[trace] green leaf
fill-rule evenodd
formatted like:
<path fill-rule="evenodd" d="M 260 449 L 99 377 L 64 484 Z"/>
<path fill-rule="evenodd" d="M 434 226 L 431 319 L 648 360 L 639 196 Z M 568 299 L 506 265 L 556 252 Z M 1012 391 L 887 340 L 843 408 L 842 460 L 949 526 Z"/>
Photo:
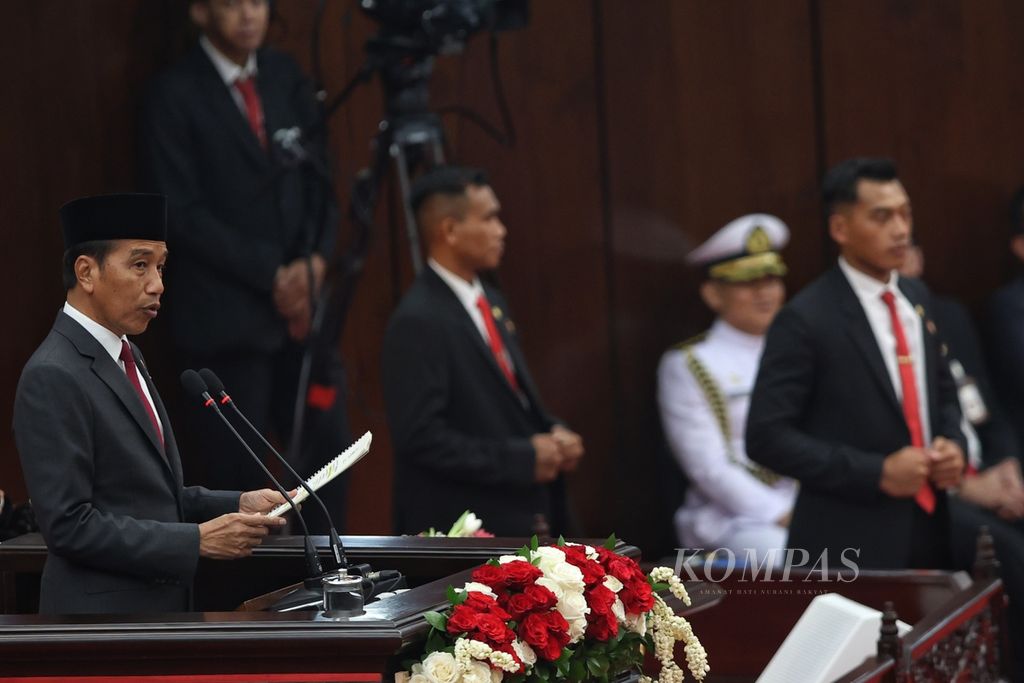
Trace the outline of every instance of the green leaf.
<path fill-rule="evenodd" d="M 618 540 L 613 532 L 604 543 L 604 548 L 608 550 L 614 551 L 618 543 Z"/>
<path fill-rule="evenodd" d="M 539 544 L 539 540 L 537 535 L 533 535 L 530 542 L 530 549 L 534 551 L 538 550 Z"/>
<path fill-rule="evenodd" d="M 556 545 L 559 547 L 565 547 L 567 544 L 566 539 L 565 541 L 564 536 L 560 535 L 557 541 Z"/>
<path fill-rule="evenodd" d="M 605 676 L 608 671 L 608 662 L 606 658 L 602 657 L 589 657 L 586 662 L 588 671 L 594 676 Z"/>
<path fill-rule="evenodd" d="M 448 601 L 454 606 L 460 605 L 466 600 L 468 596 L 466 591 L 459 592 L 455 590 L 453 586 L 449 585 L 447 588 L 446 593 Z"/>
<path fill-rule="evenodd" d="M 577 659 L 572 662 L 569 676 L 570 680 L 579 682 L 587 680 L 587 668 L 583 660 Z"/>
<path fill-rule="evenodd" d="M 446 632 L 447 618 L 439 612 L 433 611 L 426 611 L 423 615 L 427 622 L 435 629 L 439 631 Z"/>

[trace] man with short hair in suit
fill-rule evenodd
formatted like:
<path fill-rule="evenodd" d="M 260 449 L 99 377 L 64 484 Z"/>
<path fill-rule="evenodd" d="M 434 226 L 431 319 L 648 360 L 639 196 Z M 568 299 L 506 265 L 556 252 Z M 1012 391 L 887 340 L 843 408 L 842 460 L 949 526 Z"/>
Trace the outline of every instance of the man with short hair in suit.
<path fill-rule="evenodd" d="M 168 273 L 175 285 L 168 296 L 168 315 L 179 367 L 212 368 L 259 431 L 271 431 L 280 442 L 290 440 L 300 373 L 311 324 L 311 293 L 319 290 L 336 238 L 336 213 L 332 191 L 318 174 L 325 167 L 326 151 L 312 132 L 320 120 L 308 81 L 290 57 L 263 46 L 271 13 L 268 0 L 189 0 L 189 14 L 203 36 L 181 61 L 157 77 L 147 102 L 141 139 L 148 186 L 169 197 L 169 245 L 175 256 Z M 329 361 L 319 365 L 305 399 L 307 413 L 302 452 L 288 454 L 297 471 L 308 476 L 345 447 L 349 438 L 343 395 L 343 371 L 335 348 L 323 352 Z M 241 480 L 253 487 L 266 480 L 249 465 L 247 454 L 213 416 L 192 406 L 188 415 L 209 486 L 222 487 Z M 344 513 L 344 485 L 337 481 L 320 492 L 340 527 Z M 298 164 L 281 139 L 298 140 L 312 163 Z M 307 521 L 314 531 L 328 529 L 318 510 L 306 510 Z"/>
<path fill-rule="evenodd" d="M 472 510 L 494 535 L 523 536 L 536 532 L 538 514 L 543 516 L 552 533 L 570 532 L 561 473 L 574 470 L 584 453 L 582 438 L 547 414 L 528 370 L 508 308 L 499 291 L 481 281 L 479 273 L 497 268 L 503 254 L 506 229 L 499 216 L 500 204 L 482 171 L 449 166 L 431 169 L 415 182 L 410 198 L 429 254 L 428 265 L 409 289 L 388 324 L 382 354 L 384 396 L 395 456 L 394 527 L 397 533 L 415 533 L 431 527 L 446 528 L 466 509 Z"/>
<path fill-rule="evenodd" d="M 1015 428 L 1019 441 L 1024 444 L 1024 186 L 1013 195 L 1010 208 L 1010 229 L 1007 244 L 1016 277 L 993 293 L 988 303 L 986 332 L 996 390 L 1010 422 Z"/>
<path fill-rule="evenodd" d="M 838 264 L 796 295 L 779 313 L 768 332 L 751 403 L 747 429 L 748 457 L 777 472 L 801 482 L 790 526 L 788 547 L 806 550 L 815 560 L 827 551 L 830 564 L 841 561 L 843 551 L 862 568 L 949 568 L 951 562 L 946 491 L 960 482 L 965 463 L 956 388 L 934 332 L 927 328 L 929 293 L 919 282 L 901 279 L 898 274 L 912 241 L 911 203 L 892 162 L 884 159 L 848 159 L 829 170 L 822 184 L 829 233 L 841 252 Z"/>
<path fill-rule="evenodd" d="M 25 366 L 17 388 L 14 411 L 14 433 L 28 489 L 48 551 L 40 588 L 41 613 L 175 612 L 188 610 L 191 581 L 200 557 L 223 559 L 245 557 L 269 529 L 285 521 L 264 515 L 284 499 L 269 488 L 241 493 L 184 486 L 176 441 L 163 404 L 137 347 L 126 336 L 142 334 L 159 312 L 167 250 L 165 242 L 165 199 L 158 195 L 110 195 L 74 200 L 61 209 L 65 247 L 64 278 L 68 298 L 52 329 Z"/>

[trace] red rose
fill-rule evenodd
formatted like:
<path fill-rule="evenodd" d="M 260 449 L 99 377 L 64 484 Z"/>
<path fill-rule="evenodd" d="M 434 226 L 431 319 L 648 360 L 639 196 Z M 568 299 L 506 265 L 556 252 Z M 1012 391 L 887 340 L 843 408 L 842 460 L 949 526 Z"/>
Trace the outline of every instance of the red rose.
<path fill-rule="evenodd" d="M 568 644 L 570 638 L 569 633 L 569 627 L 568 623 L 562 615 L 556 611 L 551 611 L 542 614 L 541 616 L 547 624 L 550 637 L 558 639 L 562 645 Z"/>
<path fill-rule="evenodd" d="M 474 611 L 491 614 L 505 621 L 509 620 L 511 617 L 498 603 L 495 599 L 485 594 L 474 591 L 470 591 L 462 605 L 468 607 Z"/>
<path fill-rule="evenodd" d="M 514 639 L 515 635 L 506 625 L 504 621 L 491 614 L 480 614 L 476 625 L 477 631 L 485 637 L 487 642 L 499 645 L 511 643 Z"/>
<path fill-rule="evenodd" d="M 527 593 L 518 593 L 510 597 L 507 604 L 507 611 L 511 614 L 512 618 L 518 621 L 527 613 L 535 610 L 535 603 Z"/>
<path fill-rule="evenodd" d="M 506 584 L 510 587 L 521 588 L 532 583 L 543 575 L 542 571 L 528 562 L 524 561 L 513 561 L 502 565 Z"/>
<path fill-rule="evenodd" d="M 587 591 L 585 595 L 588 605 L 591 609 L 591 613 L 603 615 L 610 612 L 616 597 L 615 593 L 603 585 L 599 585 Z"/>
<path fill-rule="evenodd" d="M 653 592 L 649 584 L 645 581 L 634 580 L 626 584 L 619 594 L 619 598 L 622 600 L 625 610 L 629 614 L 635 614 L 650 611 L 654 605 Z"/>
<path fill-rule="evenodd" d="M 594 614 L 588 615 L 588 626 L 586 632 L 586 636 L 602 642 L 604 642 L 617 635 L 618 631 L 618 622 L 615 616 L 610 612 L 606 614 Z"/>
<path fill-rule="evenodd" d="M 519 635 L 525 642 L 538 651 L 548 645 L 549 639 L 549 631 L 547 623 L 539 613 L 532 613 L 527 615 L 519 626 Z"/>
<path fill-rule="evenodd" d="M 457 634 L 469 632 L 476 627 L 480 613 L 463 604 L 455 607 L 447 622 L 447 631 L 452 634 Z"/>
<path fill-rule="evenodd" d="M 473 581 L 487 585 L 496 591 L 502 590 L 505 586 L 504 573 L 500 566 L 490 565 L 484 565 L 474 570 L 471 577 Z"/>
<path fill-rule="evenodd" d="M 533 605 L 532 609 L 540 611 L 547 610 L 553 608 L 557 605 L 557 597 L 551 590 L 546 587 L 534 584 L 534 585 L 527 586 L 523 594 L 529 598 Z"/>

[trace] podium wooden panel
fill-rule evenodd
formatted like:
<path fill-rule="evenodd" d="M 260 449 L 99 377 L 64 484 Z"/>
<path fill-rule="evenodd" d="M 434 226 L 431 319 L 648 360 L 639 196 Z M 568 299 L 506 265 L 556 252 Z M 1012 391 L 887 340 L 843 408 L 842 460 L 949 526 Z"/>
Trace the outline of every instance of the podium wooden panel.
<path fill-rule="evenodd" d="M 349 563 L 368 563 L 375 569 L 396 569 L 404 574 L 411 587 L 482 564 L 496 555 L 514 552 L 529 541 L 524 538 L 474 538 L 456 539 L 407 536 L 343 536 L 342 540 Z M 293 583 L 304 575 L 302 536 L 269 536 L 250 558 L 228 562 L 200 559 L 195 582 L 194 605 L 199 611 L 229 611 L 251 598 Z M 0 544 L 0 614 L 35 613 L 38 605 L 38 582 L 46 557 L 46 545 L 39 533 L 24 535 Z M 327 536 L 314 536 L 314 541 L 325 567 L 331 567 Z M 639 549 L 621 543 L 616 551 L 639 558 Z M 587 539 L 589 543 L 602 544 L 601 540 Z"/>
<path fill-rule="evenodd" d="M 992 653 L 1007 655 L 1002 583 L 998 578 L 973 582 L 966 574 L 921 570 L 900 571 L 861 571 L 855 580 L 843 584 L 833 575 L 824 580 L 820 573 L 793 572 L 785 582 L 777 572 L 770 580 L 746 581 L 739 572 L 721 580 L 694 588 L 692 597 L 697 601 L 705 589 L 721 593 L 716 606 L 691 617 L 694 628 L 710 656 L 711 672 L 706 683 L 749 683 L 755 681 L 815 596 L 830 591 L 883 612 L 886 602 L 892 602 L 899 619 L 914 627 L 900 641 L 901 651 L 896 659 L 873 656 L 840 681 L 850 683 L 899 681 L 903 683 L 943 680 L 996 680 L 1005 663 Z M 981 661 L 970 655 L 960 658 L 968 668 L 965 679 L 934 677 L 932 667 L 967 642 L 986 648 L 988 659 Z"/>

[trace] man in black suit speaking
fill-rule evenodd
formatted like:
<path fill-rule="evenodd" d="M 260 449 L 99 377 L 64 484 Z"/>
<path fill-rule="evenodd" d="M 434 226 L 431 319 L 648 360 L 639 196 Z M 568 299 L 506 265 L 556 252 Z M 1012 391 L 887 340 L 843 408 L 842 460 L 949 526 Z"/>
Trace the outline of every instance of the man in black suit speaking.
<path fill-rule="evenodd" d="M 300 370 L 311 321 L 311 290 L 318 290 L 335 243 L 337 213 L 331 189 L 320 174 L 326 167 L 324 145 L 309 143 L 319 117 L 308 81 L 291 58 L 264 46 L 270 12 L 268 0 L 189 0 L 189 14 L 203 35 L 181 61 L 157 77 L 146 104 L 141 143 L 148 187 L 167 196 L 169 209 L 169 247 L 175 256 L 168 271 L 172 284 L 167 309 L 179 367 L 209 367 L 219 375 L 236 401 L 260 431 L 271 431 L 282 443 L 290 439 Z M 334 350 L 303 398 L 308 405 L 303 453 L 288 453 L 297 470 L 308 476 L 347 445 L 348 435 L 340 362 Z M 217 488 L 243 483 L 252 487 L 265 485 L 263 476 L 248 465 L 248 456 L 212 416 L 196 408 L 188 414 L 198 435 L 194 446 L 206 456 L 197 461 L 206 469 L 204 483 Z M 344 513 L 344 488 L 338 481 L 322 493 L 339 527 Z M 310 528 L 321 531 L 328 529 L 319 512 L 311 509 Z"/>
<path fill-rule="evenodd" d="M 912 226 L 910 202 L 892 163 L 881 159 L 849 159 L 826 173 L 823 190 L 829 233 L 842 252 L 837 265 L 803 290 L 781 310 L 769 331 L 753 394 L 747 430 L 748 456 L 774 471 L 801 481 L 787 544 L 817 559 L 826 551 L 833 566 L 847 548 L 860 554 L 847 557 L 863 568 L 948 568 L 951 564 L 946 489 L 958 484 L 964 469 L 964 445 L 956 389 L 935 331 L 928 326 L 929 292 L 918 282 L 899 278 L 897 271 L 910 249 Z"/>
<path fill-rule="evenodd" d="M 140 335 L 159 311 L 167 249 L 165 243 L 165 199 L 158 195 L 109 195 L 75 200 L 61 209 L 65 245 L 64 274 L 67 300 L 52 329 L 25 366 L 17 388 L 14 411 L 14 434 L 31 500 L 49 551 L 41 581 L 40 612 L 47 613 L 170 612 L 188 610 L 191 580 L 200 557 L 227 559 L 247 556 L 271 526 L 283 525 L 283 520 L 262 515 L 284 500 L 279 493 L 266 489 L 243 493 L 184 486 L 176 441 L 163 404 L 137 347 L 125 335 Z"/>
<path fill-rule="evenodd" d="M 431 527 L 447 528 L 468 508 L 496 535 L 523 536 L 534 532 L 538 514 L 543 516 L 553 533 L 570 532 L 561 473 L 573 470 L 585 452 L 581 438 L 547 414 L 528 370 L 506 302 L 497 290 L 482 283 L 477 274 L 498 267 L 503 253 L 506 230 L 499 217 L 500 204 L 483 174 L 473 169 L 443 166 L 427 172 L 414 183 L 411 199 L 429 253 L 429 263 L 407 293 L 390 320 L 383 347 L 383 389 L 395 456 L 394 525 L 398 533 L 415 533 Z"/>

